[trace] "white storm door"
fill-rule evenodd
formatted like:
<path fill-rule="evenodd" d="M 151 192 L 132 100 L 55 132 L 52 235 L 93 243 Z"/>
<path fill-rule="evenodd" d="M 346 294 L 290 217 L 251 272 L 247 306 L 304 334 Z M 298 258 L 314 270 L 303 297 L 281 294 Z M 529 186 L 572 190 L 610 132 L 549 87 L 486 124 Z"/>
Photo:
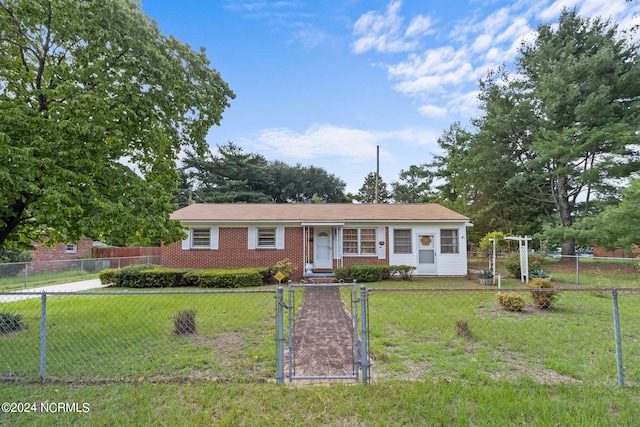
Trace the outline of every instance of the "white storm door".
<path fill-rule="evenodd" d="M 316 229 L 314 233 L 314 251 L 313 266 L 317 269 L 332 269 L 333 266 L 332 253 L 331 229 Z"/>
<path fill-rule="evenodd" d="M 435 235 L 431 234 L 420 234 L 417 236 L 418 254 L 418 263 L 416 273 L 424 275 L 436 275 L 435 248 Z"/>

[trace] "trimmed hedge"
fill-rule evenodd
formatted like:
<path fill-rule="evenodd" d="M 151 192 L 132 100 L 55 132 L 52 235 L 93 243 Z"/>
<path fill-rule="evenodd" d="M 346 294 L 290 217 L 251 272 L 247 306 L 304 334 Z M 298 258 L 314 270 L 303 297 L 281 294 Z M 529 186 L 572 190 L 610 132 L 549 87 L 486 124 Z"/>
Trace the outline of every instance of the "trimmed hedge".
<path fill-rule="evenodd" d="M 100 272 L 99 277 L 102 284 L 110 284 L 117 287 L 138 288 L 166 288 L 182 286 L 196 286 L 206 288 L 237 288 L 263 285 L 273 274 L 272 267 L 227 269 L 204 269 L 192 270 L 168 268 L 151 265 L 132 265 L 117 269 L 105 269 Z"/>
<path fill-rule="evenodd" d="M 263 285 L 263 269 L 257 268 L 240 268 L 238 269 L 193 270 L 187 271 L 184 275 L 185 281 L 192 286 L 197 286 L 205 288 L 239 288 Z"/>
<path fill-rule="evenodd" d="M 405 265 L 365 265 L 355 264 L 355 265 L 340 267 L 335 269 L 335 273 L 336 279 L 345 281 L 350 280 L 354 280 L 366 283 L 387 280 L 393 276 L 401 278 L 404 280 L 411 280 L 416 267 Z"/>

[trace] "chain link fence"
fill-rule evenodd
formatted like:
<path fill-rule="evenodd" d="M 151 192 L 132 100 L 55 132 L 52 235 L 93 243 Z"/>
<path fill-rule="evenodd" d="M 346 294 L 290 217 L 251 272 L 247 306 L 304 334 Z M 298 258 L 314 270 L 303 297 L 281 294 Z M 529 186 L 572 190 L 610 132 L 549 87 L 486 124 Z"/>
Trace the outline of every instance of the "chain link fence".
<path fill-rule="evenodd" d="M 534 306 L 531 292 L 521 288 L 500 291 L 515 293 L 525 298 L 527 304 L 521 312 L 506 311 L 496 301 L 497 289 L 374 289 L 369 292 L 369 313 L 371 372 L 372 381 L 397 380 L 462 380 L 479 383 L 495 380 L 527 378 L 532 381 L 545 384 L 578 383 L 640 385 L 640 289 L 580 289 L 576 288 L 556 289 L 558 297 L 551 309 L 541 309 Z M 619 320 L 619 336 L 616 335 L 614 308 Z"/>
<path fill-rule="evenodd" d="M 0 293 L 0 317 L 5 320 L 0 326 L 0 378 L 34 378 L 43 377 L 80 381 L 175 381 L 196 379 L 222 381 L 266 381 L 275 378 L 275 290 L 227 291 L 142 292 L 114 290 L 70 293 Z"/>
<path fill-rule="evenodd" d="M 554 289 L 558 296 L 549 309 L 535 307 L 532 292 L 523 288 L 505 289 L 465 289 L 452 283 L 447 289 L 389 288 L 374 287 L 361 295 L 358 312 L 359 362 L 364 380 L 375 383 L 389 380 L 434 381 L 462 380 L 480 384 L 497 380 L 531 381 L 543 384 L 579 383 L 640 386 L 640 288 L 596 288 L 570 287 Z M 179 381 L 196 379 L 222 381 L 285 381 L 285 352 L 289 321 L 288 307 L 299 309 L 304 289 L 299 287 L 295 300 L 288 301 L 280 289 L 212 291 L 140 291 L 106 290 L 71 293 L 0 293 L 0 379 L 33 379 L 41 377 L 78 381 Z M 522 311 L 507 311 L 496 302 L 497 292 L 518 294 L 527 301 Z M 345 289 L 341 295 L 346 305 L 351 300 L 350 292 Z M 402 282 L 386 282 L 390 286 L 402 286 Z M 195 331 L 188 327 L 193 316 Z"/>
<path fill-rule="evenodd" d="M 0 263 L 0 291 L 10 290 L 50 284 L 96 277 L 99 272 L 107 268 L 119 268 L 133 264 L 160 264 L 160 256 L 150 255 L 129 257 L 62 260 L 12 263 Z"/>

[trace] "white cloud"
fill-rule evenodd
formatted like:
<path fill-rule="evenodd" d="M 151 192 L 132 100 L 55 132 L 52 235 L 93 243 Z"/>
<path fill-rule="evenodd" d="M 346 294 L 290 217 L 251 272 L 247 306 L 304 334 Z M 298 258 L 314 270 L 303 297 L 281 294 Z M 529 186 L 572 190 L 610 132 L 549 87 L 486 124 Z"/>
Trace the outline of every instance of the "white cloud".
<path fill-rule="evenodd" d="M 405 32 L 405 37 L 418 37 L 424 35 L 431 34 L 435 31 L 432 28 L 432 19 L 428 16 L 419 15 L 413 18 L 409 26 Z"/>
<path fill-rule="evenodd" d="M 375 157 L 377 145 L 399 144 L 404 145 L 419 146 L 432 143 L 433 137 L 433 131 L 421 128 L 407 128 L 379 132 L 343 127 L 327 124 L 313 125 L 303 132 L 297 132 L 290 129 L 282 128 L 263 129 L 252 141 L 243 141 L 243 145 L 255 145 L 259 152 L 267 154 L 271 158 L 277 158 L 285 162 L 305 160 L 323 157 L 349 159 L 350 162 L 368 162 Z"/>
<path fill-rule="evenodd" d="M 400 0 L 393 0 L 388 5 L 385 13 L 380 13 L 376 11 L 370 11 L 362 15 L 356 22 L 354 26 L 353 32 L 358 38 L 353 42 L 352 47 L 353 51 L 358 54 L 373 50 L 383 53 L 390 53 L 406 51 L 411 51 L 417 47 L 417 40 L 410 40 L 403 36 L 401 29 L 404 19 L 397 14 L 402 4 Z M 414 20 L 410 26 L 411 36 L 421 35 L 429 29 L 425 28 L 428 24 L 422 17 L 418 20 Z"/>
<path fill-rule="evenodd" d="M 447 115 L 448 111 L 446 108 L 440 107 L 436 105 L 423 105 L 417 110 L 423 115 L 429 117 L 443 117 Z"/>

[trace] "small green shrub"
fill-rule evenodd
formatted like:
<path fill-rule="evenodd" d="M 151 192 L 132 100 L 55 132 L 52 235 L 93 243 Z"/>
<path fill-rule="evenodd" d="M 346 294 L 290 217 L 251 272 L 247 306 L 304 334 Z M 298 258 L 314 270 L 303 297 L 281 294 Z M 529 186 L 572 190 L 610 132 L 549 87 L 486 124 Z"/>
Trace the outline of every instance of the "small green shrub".
<path fill-rule="evenodd" d="M 179 335 L 188 334 L 192 334 L 196 332 L 196 311 L 193 309 L 184 309 L 186 310 L 181 310 L 173 317 L 174 327 L 174 332 Z"/>
<path fill-rule="evenodd" d="M 258 268 L 239 268 L 237 269 L 228 269 L 192 270 L 185 273 L 184 278 L 186 282 L 190 285 L 206 288 L 242 288 L 263 285 L 262 269 Z"/>
<path fill-rule="evenodd" d="M 549 278 L 534 278 L 529 283 L 524 286 L 529 289 L 534 303 L 538 308 L 546 310 L 554 304 L 558 297 L 558 292 L 548 290 L 556 288 Z"/>
<path fill-rule="evenodd" d="M 347 266 L 342 266 L 344 267 L 339 267 L 334 270 L 334 273 L 337 280 L 341 280 L 346 281 L 351 278 L 350 273 L 349 267 Z"/>
<path fill-rule="evenodd" d="M 120 270 L 121 269 L 110 268 L 108 269 L 104 269 L 99 273 L 99 277 L 101 284 L 106 285 L 112 285 L 117 286 Z"/>
<path fill-rule="evenodd" d="M 455 322 L 456 330 L 456 334 L 457 336 L 466 337 L 468 338 L 472 336 L 467 320 L 463 318 L 457 318 Z"/>
<path fill-rule="evenodd" d="M 526 301 L 520 294 L 513 292 L 509 293 L 500 293 L 496 295 L 496 301 L 504 310 L 511 311 L 522 311 L 526 305 Z"/>
<path fill-rule="evenodd" d="M 389 266 L 390 275 L 393 276 L 398 275 L 404 280 L 411 280 L 411 279 L 416 268 L 415 266 L 403 265 L 395 265 L 393 266 Z"/>
<path fill-rule="evenodd" d="M 0 312 L 0 335 L 18 331 L 22 330 L 24 327 L 23 319 L 20 314 L 16 314 L 9 312 Z"/>
<path fill-rule="evenodd" d="M 512 275 L 517 278 L 521 277 L 520 260 L 520 254 L 517 252 L 513 252 L 505 257 L 504 265 L 507 271 Z M 542 269 L 543 265 L 546 261 L 543 255 L 534 252 L 528 254 L 528 262 L 530 270 L 535 270 Z"/>
<path fill-rule="evenodd" d="M 371 282 L 375 282 L 383 280 L 389 277 L 389 266 L 371 265 L 352 265 L 349 267 L 350 277 L 358 282 L 366 283 Z"/>
<path fill-rule="evenodd" d="M 288 257 L 284 259 L 279 261 L 272 267 L 273 274 L 280 272 L 285 276 L 282 280 L 284 282 L 288 281 L 290 276 L 296 269 L 295 265 L 291 261 Z"/>
<path fill-rule="evenodd" d="M 132 265 L 126 266 L 120 269 L 116 286 L 120 287 L 141 288 L 145 287 L 144 279 L 140 272 L 145 270 L 149 270 L 157 266 L 148 264 L 147 264 L 136 264 Z"/>

